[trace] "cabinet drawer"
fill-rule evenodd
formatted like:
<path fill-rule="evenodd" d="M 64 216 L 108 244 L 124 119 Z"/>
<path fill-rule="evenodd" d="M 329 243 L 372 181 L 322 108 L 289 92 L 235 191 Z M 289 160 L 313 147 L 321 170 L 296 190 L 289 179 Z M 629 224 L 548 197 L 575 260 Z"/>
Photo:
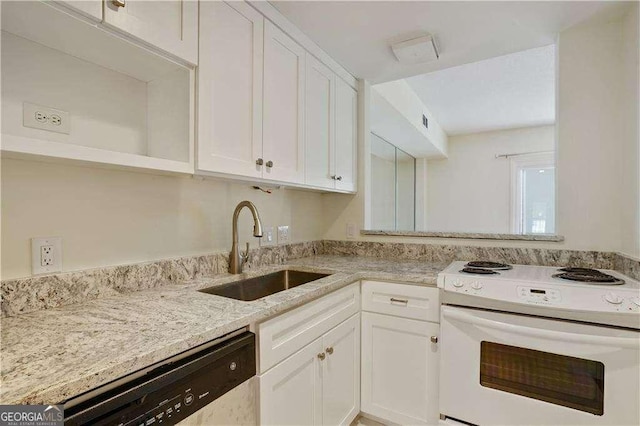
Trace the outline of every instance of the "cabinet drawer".
<path fill-rule="evenodd" d="M 439 322 L 439 293 L 437 288 L 433 287 L 426 287 L 394 283 L 371 281 L 362 281 L 362 310 L 366 311 L 391 315 L 420 320 L 435 322 Z"/>
<path fill-rule="evenodd" d="M 262 323 L 257 326 L 259 346 L 259 372 L 264 372 L 279 362 L 321 336 L 328 331 L 360 310 L 360 297 L 359 284 L 355 283 L 305 305 Z"/>

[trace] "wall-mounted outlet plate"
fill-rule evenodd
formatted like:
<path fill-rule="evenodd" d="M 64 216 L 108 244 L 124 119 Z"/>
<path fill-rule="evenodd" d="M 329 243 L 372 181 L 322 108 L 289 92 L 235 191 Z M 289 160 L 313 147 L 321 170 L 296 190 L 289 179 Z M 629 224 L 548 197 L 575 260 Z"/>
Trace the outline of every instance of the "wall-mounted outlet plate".
<path fill-rule="evenodd" d="M 23 126 L 65 134 L 70 134 L 70 116 L 69 112 L 35 104 L 24 102 L 23 107 Z"/>
<path fill-rule="evenodd" d="M 261 247 L 268 246 L 272 246 L 276 244 L 276 238 L 273 226 L 265 226 L 267 227 L 263 227 L 263 236 L 260 240 L 260 245 Z"/>
<path fill-rule="evenodd" d="M 62 271 L 62 237 L 46 237 L 44 238 L 31 238 L 32 258 L 32 273 L 35 275 L 40 274 L 60 272 Z"/>
<path fill-rule="evenodd" d="M 290 232 L 288 224 L 283 226 L 278 226 L 278 244 L 281 245 L 288 244 L 290 240 Z"/>

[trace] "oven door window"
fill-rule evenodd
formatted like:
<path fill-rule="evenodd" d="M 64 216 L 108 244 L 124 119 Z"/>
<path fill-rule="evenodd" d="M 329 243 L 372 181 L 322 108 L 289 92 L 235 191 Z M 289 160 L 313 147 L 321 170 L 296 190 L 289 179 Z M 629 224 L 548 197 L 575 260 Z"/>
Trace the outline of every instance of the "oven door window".
<path fill-rule="evenodd" d="M 490 342 L 482 341 L 481 346 L 480 384 L 483 386 L 583 411 L 597 415 L 603 415 L 604 385 L 604 365 L 600 362 L 523 348 Z"/>

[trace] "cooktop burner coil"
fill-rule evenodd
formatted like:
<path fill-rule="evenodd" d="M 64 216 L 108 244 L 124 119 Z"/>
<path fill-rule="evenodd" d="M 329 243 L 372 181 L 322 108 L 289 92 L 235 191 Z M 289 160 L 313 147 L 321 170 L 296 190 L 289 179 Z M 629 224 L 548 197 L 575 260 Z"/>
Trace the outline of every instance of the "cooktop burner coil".
<path fill-rule="evenodd" d="M 475 274 L 487 275 L 500 274 L 494 270 L 493 270 L 482 268 L 465 266 L 460 272 L 464 273 Z"/>
<path fill-rule="evenodd" d="M 493 270 L 508 270 L 512 269 L 512 266 L 507 264 L 503 263 L 488 261 L 469 261 L 464 267 L 477 268 Z"/>
<path fill-rule="evenodd" d="M 591 272 L 563 272 L 553 275 L 554 278 L 558 278 L 578 282 L 595 284 L 612 285 L 621 285 L 626 282 L 611 275 L 603 273 L 599 271 L 595 271 L 595 273 Z"/>

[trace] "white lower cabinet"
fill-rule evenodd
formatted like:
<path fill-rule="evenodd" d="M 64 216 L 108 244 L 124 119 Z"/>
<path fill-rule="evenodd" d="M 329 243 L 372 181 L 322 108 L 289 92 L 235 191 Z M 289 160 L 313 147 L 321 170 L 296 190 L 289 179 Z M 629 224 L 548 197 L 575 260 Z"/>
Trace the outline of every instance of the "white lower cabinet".
<path fill-rule="evenodd" d="M 321 361 L 322 369 L 322 425 L 348 425 L 359 414 L 360 406 L 360 314 L 356 314 L 330 331 L 322 337 L 325 359 Z"/>
<path fill-rule="evenodd" d="M 271 369 L 260 377 L 260 425 L 308 425 L 321 424 L 322 414 L 322 389 L 321 362 L 317 355 L 323 351 L 322 338 L 319 338 Z"/>
<path fill-rule="evenodd" d="M 364 281 L 361 288 L 358 282 L 257 325 L 259 348 L 259 425 L 349 425 L 360 412 L 384 423 L 408 425 L 434 425 L 438 423 L 439 333 L 439 293 L 437 288 L 369 281 Z"/>
<path fill-rule="evenodd" d="M 362 412 L 384 422 L 406 425 L 437 424 L 439 416 L 438 403 L 438 376 L 439 360 L 437 339 L 439 334 L 439 323 L 371 312 L 362 312 L 362 379 L 361 408 Z M 415 290 L 421 290 L 425 293 L 420 299 L 429 300 L 434 293 L 437 300 L 437 289 L 395 284 L 391 284 L 397 292 L 392 292 L 390 298 L 402 301 L 397 305 L 404 306 L 410 305 L 412 300 L 419 300 Z M 367 290 L 365 281 L 363 288 L 363 310 L 367 305 Z M 406 314 L 423 316 L 421 312 L 408 310 Z M 402 292 L 402 287 L 406 287 L 406 292 Z M 410 303 L 402 303 L 408 299 Z M 381 283 L 369 283 L 377 285 Z"/>
<path fill-rule="evenodd" d="M 269 425 L 347 425 L 358 415 L 360 408 L 360 314 L 355 314 L 260 376 L 260 424 Z"/>

